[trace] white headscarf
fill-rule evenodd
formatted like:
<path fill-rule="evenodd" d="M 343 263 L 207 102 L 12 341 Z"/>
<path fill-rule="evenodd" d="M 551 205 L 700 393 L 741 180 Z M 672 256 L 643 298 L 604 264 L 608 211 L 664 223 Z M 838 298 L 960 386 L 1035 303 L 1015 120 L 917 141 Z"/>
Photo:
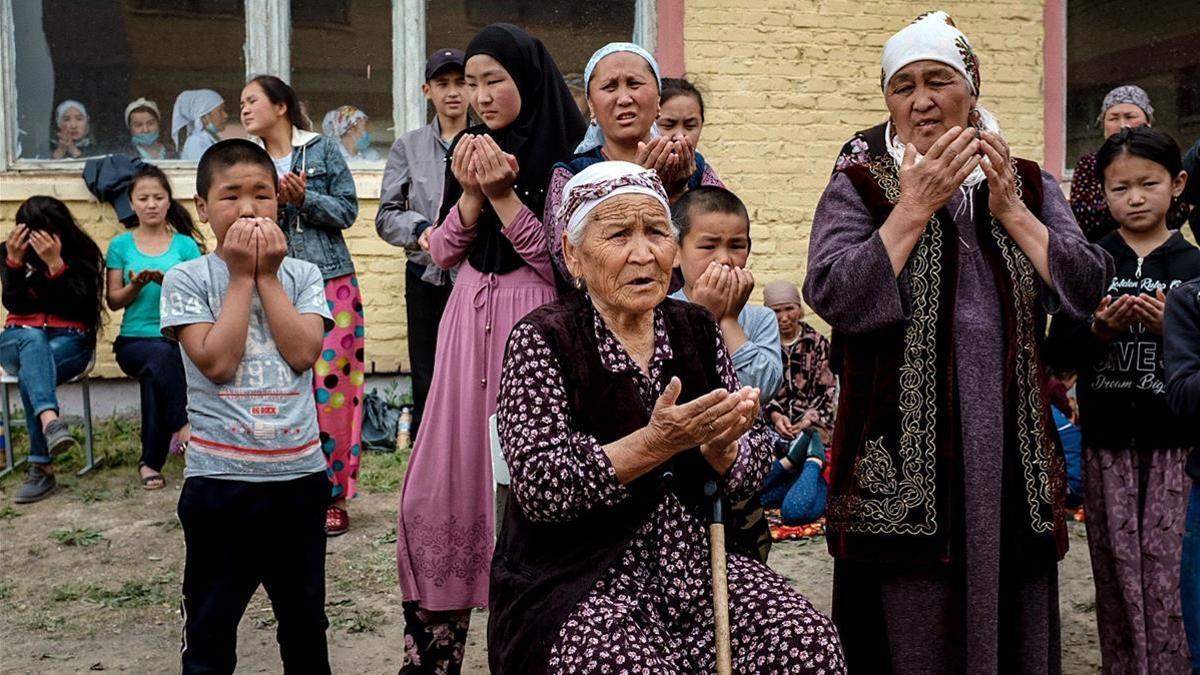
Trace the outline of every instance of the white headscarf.
<path fill-rule="evenodd" d="M 666 193 L 656 172 L 632 163 L 623 161 L 603 161 L 591 165 L 571 178 L 563 188 L 561 203 L 557 216 L 560 222 L 565 222 L 569 241 L 577 246 L 582 240 L 583 232 L 589 213 L 606 200 L 624 194 L 641 194 L 653 197 L 660 203 L 666 216 L 670 220 L 670 208 Z"/>
<path fill-rule="evenodd" d="M 147 109 L 153 112 L 156 119 L 161 119 L 161 114 L 159 108 L 155 102 L 141 97 L 127 104 L 124 117 L 127 127 L 130 125 L 130 118 L 133 111 L 140 109 Z"/>
<path fill-rule="evenodd" d="M 186 127 L 190 136 L 200 132 L 204 128 L 201 118 L 221 106 L 224 102 L 223 98 L 215 91 L 207 89 L 187 90 L 180 93 L 175 102 L 172 115 L 171 134 L 175 145 L 179 146 L 179 131 Z"/>
<path fill-rule="evenodd" d="M 82 114 L 85 119 L 90 119 L 87 111 L 84 105 L 79 101 L 72 99 L 68 99 L 61 102 L 55 109 L 55 117 L 56 123 L 61 123 L 67 111 L 72 108 L 78 109 Z"/>
<path fill-rule="evenodd" d="M 643 48 L 633 43 L 623 42 L 614 42 L 606 45 L 595 52 L 589 60 L 584 72 L 583 81 L 584 92 L 586 97 L 594 69 L 602 59 L 614 53 L 627 52 L 635 54 L 643 58 L 649 65 L 655 77 L 658 88 L 661 93 L 662 84 L 659 66 L 653 56 Z M 604 145 L 604 135 L 594 118 L 590 123 L 583 139 L 576 149 L 576 154 L 584 153 Z M 662 134 L 654 123 L 651 129 L 651 136 L 656 137 Z"/>
<path fill-rule="evenodd" d="M 917 61 L 930 60 L 946 64 L 960 73 L 967 81 L 972 93 L 978 97 L 980 90 L 980 77 L 978 60 L 970 43 L 964 34 L 954 24 L 950 16 L 943 11 L 935 11 L 921 15 L 911 24 L 893 35 L 885 44 L 881 58 L 882 66 L 881 88 L 886 92 L 888 83 L 897 72 L 906 66 Z"/>

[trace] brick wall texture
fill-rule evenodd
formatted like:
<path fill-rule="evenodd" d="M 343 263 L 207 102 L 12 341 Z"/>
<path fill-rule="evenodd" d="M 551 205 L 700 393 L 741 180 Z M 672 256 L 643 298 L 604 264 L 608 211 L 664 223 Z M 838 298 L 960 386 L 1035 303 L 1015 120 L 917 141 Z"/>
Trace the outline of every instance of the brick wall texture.
<path fill-rule="evenodd" d="M 761 285 L 776 278 L 802 283 L 812 216 L 840 145 L 855 131 L 887 119 L 879 83 L 879 56 L 885 39 L 921 13 L 935 7 L 947 10 L 974 44 L 982 65 L 982 104 L 994 111 L 1017 155 L 1041 161 L 1043 142 L 1043 4 L 1037 0 L 958 1 L 935 5 L 903 1 L 867 2 L 844 0 L 687 0 L 685 8 L 685 55 L 688 74 L 704 90 L 708 117 L 700 148 L 728 185 L 744 199 L 751 213 L 754 247 L 750 265 Z M 377 209 L 378 177 L 361 179 L 359 219 L 346 234 L 359 272 L 366 312 L 368 373 L 407 370 L 403 255 L 377 237 L 372 223 Z M 110 208 L 86 199 L 81 181 L 75 176 L 52 180 L 63 184 L 50 191 L 67 200 L 74 214 L 103 247 L 123 229 Z M 30 180 L 45 186 L 45 174 L 34 179 L 11 174 L 0 177 L 0 233 L 10 231 L 19 201 L 30 194 Z M 97 376 L 121 376 L 111 356 L 111 343 L 119 329 L 120 313 L 111 316 L 98 348 Z M 176 180 L 176 194 L 191 195 L 190 180 Z"/>

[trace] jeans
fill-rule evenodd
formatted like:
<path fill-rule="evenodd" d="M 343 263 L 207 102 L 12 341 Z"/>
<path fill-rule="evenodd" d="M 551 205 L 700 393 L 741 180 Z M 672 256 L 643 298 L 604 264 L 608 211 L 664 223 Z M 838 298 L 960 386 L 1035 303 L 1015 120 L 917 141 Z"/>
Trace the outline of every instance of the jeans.
<path fill-rule="evenodd" d="M 814 522 L 825 513 L 828 487 L 822 473 L 822 467 L 815 462 L 802 460 L 800 472 L 784 469 L 781 463 L 776 460 L 764 480 L 762 499 L 763 508 L 780 508 L 782 521 L 787 525 L 801 525 Z M 811 436 L 809 443 L 823 444 L 819 433 L 805 432 Z"/>
<path fill-rule="evenodd" d="M 1193 483 L 1190 494 L 1183 546 L 1181 581 L 1182 607 L 1187 635 L 1193 675 L 1200 675 L 1200 483 Z"/>
<path fill-rule="evenodd" d="M 59 411 L 56 387 L 80 375 L 88 366 L 95 348 L 94 335 L 73 329 L 11 327 L 0 332 L 0 364 L 8 374 L 17 376 L 30 442 L 29 462 L 35 464 L 49 464 L 51 460 L 39 417 L 44 411 Z"/>
<path fill-rule="evenodd" d="M 161 471 L 168 453 L 171 436 L 187 423 L 187 389 L 179 343 L 163 338 L 144 338 L 118 337 L 113 345 L 117 362 L 123 372 L 138 380 L 140 385 L 142 464 L 156 471 Z"/>

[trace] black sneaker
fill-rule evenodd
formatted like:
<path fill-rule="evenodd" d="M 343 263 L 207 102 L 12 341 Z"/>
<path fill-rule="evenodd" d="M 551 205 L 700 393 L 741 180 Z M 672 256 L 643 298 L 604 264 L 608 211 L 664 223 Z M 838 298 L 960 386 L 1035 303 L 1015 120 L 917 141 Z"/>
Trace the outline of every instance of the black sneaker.
<path fill-rule="evenodd" d="M 68 451 L 78 443 L 71 435 L 67 426 L 60 418 L 49 422 L 44 429 L 44 435 L 51 457 L 57 456 Z"/>
<path fill-rule="evenodd" d="M 51 495 L 57 488 L 55 476 L 41 470 L 40 465 L 32 464 L 30 468 L 26 479 L 17 491 L 14 497 L 15 503 L 22 504 L 37 502 Z"/>

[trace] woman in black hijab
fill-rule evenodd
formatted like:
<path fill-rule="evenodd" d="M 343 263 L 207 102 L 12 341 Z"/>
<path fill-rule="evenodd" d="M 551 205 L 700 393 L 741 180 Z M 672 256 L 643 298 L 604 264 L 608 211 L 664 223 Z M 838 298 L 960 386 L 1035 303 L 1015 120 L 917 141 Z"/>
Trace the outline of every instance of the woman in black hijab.
<path fill-rule="evenodd" d="M 463 262 L 439 328 L 435 372 L 424 419 L 415 442 L 402 493 L 397 533 L 397 563 L 406 616 L 404 673 L 459 672 L 471 608 L 486 606 L 494 535 L 493 485 L 488 420 L 495 412 L 503 353 L 510 330 L 526 313 L 556 298 L 556 278 L 541 220 L 550 168 L 576 146 L 586 127 L 555 63 L 543 44 L 513 25 L 496 24 L 483 29 L 468 45 L 465 67 L 472 107 L 483 123 L 465 130 L 452 145 L 440 220 L 428 237 L 428 248 L 436 264 L 447 269 Z"/>

